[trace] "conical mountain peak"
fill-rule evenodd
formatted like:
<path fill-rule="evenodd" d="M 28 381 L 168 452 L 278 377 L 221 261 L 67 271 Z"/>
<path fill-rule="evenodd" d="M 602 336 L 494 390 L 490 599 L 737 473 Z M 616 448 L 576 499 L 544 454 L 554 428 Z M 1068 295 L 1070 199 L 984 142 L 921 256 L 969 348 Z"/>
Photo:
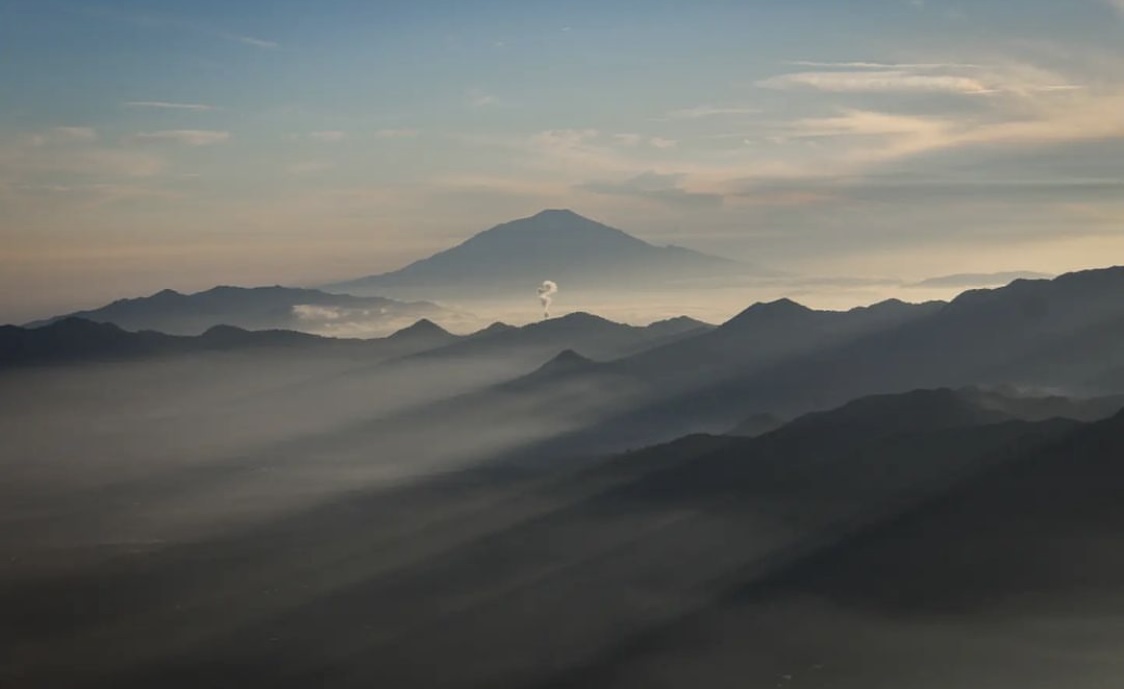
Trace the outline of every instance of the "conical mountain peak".
<path fill-rule="evenodd" d="M 396 271 L 331 286 L 331 290 L 355 294 L 376 294 L 413 299 L 447 299 L 452 292 L 462 299 L 475 297 L 512 298 L 528 293 L 533 299 L 536 287 L 548 279 L 558 283 L 563 297 L 568 289 L 622 289 L 631 286 L 662 286 L 669 280 L 688 278 L 713 278 L 717 273 L 740 274 L 744 268 L 732 261 L 681 249 L 662 248 L 569 209 L 545 209 L 533 215 L 506 222 L 477 233 L 461 243 Z"/>
<path fill-rule="evenodd" d="M 410 339 L 423 338 L 442 338 L 450 336 L 450 333 L 432 321 L 426 318 L 422 318 L 413 324 L 396 332 L 389 337 L 392 339 L 402 339 L 406 338 Z"/>

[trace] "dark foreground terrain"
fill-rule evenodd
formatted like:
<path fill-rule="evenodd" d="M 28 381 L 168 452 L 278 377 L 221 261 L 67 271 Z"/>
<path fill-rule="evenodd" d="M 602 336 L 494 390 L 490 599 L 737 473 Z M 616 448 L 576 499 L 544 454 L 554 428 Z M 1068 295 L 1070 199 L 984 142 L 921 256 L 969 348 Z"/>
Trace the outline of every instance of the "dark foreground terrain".
<path fill-rule="evenodd" d="M 519 328 L 498 324 L 462 337 L 424 321 L 384 339 L 352 341 L 218 326 L 199 336 L 172 336 L 71 319 L 38 328 L 0 331 L 0 688 L 272 687 L 828 687 L 842 689 L 1119 689 L 1124 672 L 1124 301 L 1124 269 L 1114 268 L 966 294 L 948 304 L 887 303 L 841 313 L 815 311 L 787 301 L 756 305 L 716 328 L 681 318 L 639 329 L 580 313 Z"/>
<path fill-rule="evenodd" d="M 1110 687 L 1124 669 L 1124 550 L 1117 545 L 1124 522 L 1124 413 L 1098 422 L 1017 420 L 979 409 L 966 395 L 942 389 L 881 398 L 803 419 L 759 438 L 699 436 L 613 458 L 541 466 L 501 464 L 346 493 L 273 519 L 179 539 L 52 545 L 51 523 L 26 514 L 29 531 L 18 532 L 9 517 L 10 555 L 0 574 L 2 677 L 5 686 L 143 687 L 254 686 L 538 687 L 779 686 L 814 687 Z M 894 423 L 880 423 L 892 407 Z"/>

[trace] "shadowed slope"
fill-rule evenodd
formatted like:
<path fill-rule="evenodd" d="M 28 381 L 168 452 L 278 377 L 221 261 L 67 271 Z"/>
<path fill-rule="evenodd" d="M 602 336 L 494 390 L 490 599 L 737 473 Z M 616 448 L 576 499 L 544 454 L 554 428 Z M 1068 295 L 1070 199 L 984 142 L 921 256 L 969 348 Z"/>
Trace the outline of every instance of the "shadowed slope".
<path fill-rule="evenodd" d="M 707 609 L 635 637 L 583 668 L 537 686 L 638 688 L 660 681 L 665 686 L 827 686 L 849 689 L 1004 687 L 1100 689 L 1116 682 L 1124 666 L 1124 555 L 1117 544 L 1124 522 L 1124 417 L 1124 413 L 1042 447 L 1026 449 L 995 468 L 955 485 L 938 497 L 759 579 L 737 585 Z"/>

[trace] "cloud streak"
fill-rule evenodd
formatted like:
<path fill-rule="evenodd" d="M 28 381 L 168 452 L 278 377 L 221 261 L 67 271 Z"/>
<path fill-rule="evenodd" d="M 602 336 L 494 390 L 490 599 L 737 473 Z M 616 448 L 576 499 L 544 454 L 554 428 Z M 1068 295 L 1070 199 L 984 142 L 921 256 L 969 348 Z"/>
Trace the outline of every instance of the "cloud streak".
<path fill-rule="evenodd" d="M 69 181 L 65 183 L 56 181 L 58 175 L 99 178 L 106 182 L 120 178 L 143 178 L 157 176 L 164 168 L 164 160 L 147 152 L 106 147 L 97 143 L 96 131 L 85 127 L 62 127 L 44 131 L 28 138 L 12 140 L 0 139 L 0 181 L 6 180 L 13 184 L 31 187 L 50 187 L 73 186 Z"/>
<path fill-rule="evenodd" d="M 57 127 L 52 130 L 56 139 L 60 139 L 64 141 L 79 142 L 85 142 L 97 140 L 97 135 L 94 129 L 89 127 L 79 127 L 69 126 L 67 127 Z"/>
<path fill-rule="evenodd" d="M 271 50 L 281 47 L 278 42 L 249 35 L 222 30 L 208 25 L 171 16 L 155 14 L 129 13 L 101 7 L 85 7 L 80 10 L 92 16 L 107 18 L 127 23 L 146 29 L 177 29 L 201 35 L 237 43 L 255 48 Z"/>
<path fill-rule="evenodd" d="M 215 36 L 231 41 L 258 48 L 267 49 L 276 49 L 280 47 L 279 43 L 274 41 L 248 36 L 218 32 L 216 32 Z"/>
<path fill-rule="evenodd" d="M 884 70 L 933 70 L 956 69 L 978 69 L 980 65 L 972 63 L 941 62 L 923 63 L 901 63 L 866 61 L 834 62 L 808 61 L 794 61 L 787 64 L 801 67 L 835 69 L 861 69 Z"/>
<path fill-rule="evenodd" d="M 1025 95 L 1029 94 L 1081 90 L 1085 85 L 1072 83 L 1056 75 L 1024 65 L 985 65 L 966 63 L 915 63 L 841 62 L 837 63 L 799 62 L 798 66 L 817 67 L 818 71 L 802 71 L 779 75 L 755 82 L 758 87 L 775 90 L 807 90 L 843 94 L 916 94 L 937 93 L 972 96 L 1000 94 Z"/>
<path fill-rule="evenodd" d="M 674 173 L 662 174 L 650 171 L 619 182 L 595 181 L 577 185 L 577 189 L 603 195 L 621 196 L 645 199 L 667 205 L 688 207 L 692 208 L 721 206 L 724 201 L 723 195 L 690 191 L 681 186 L 687 175 Z"/>
<path fill-rule="evenodd" d="M 878 70 L 874 71 L 828 71 L 792 73 L 769 78 L 756 83 L 760 87 L 778 90 L 808 89 L 840 93 L 941 93 L 974 95 L 995 93 L 996 89 L 990 88 L 980 81 L 971 77 L 961 76 L 920 74 L 904 70 Z"/>
<path fill-rule="evenodd" d="M 347 134 L 342 131 L 317 131 L 311 133 L 308 135 L 310 139 L 323 143 L 338 143 L 343 141 L 347 138 Z"/>
<path fill-rule="evenodd" d="M 200 147 L 213 145 L 229 141 L 232 137 L 231 133 L 227 131 L 201 130 L 161 130 L 163 131 L 145 132 L 134 135 L 133 140 L 144 142 L 156 142 L 173 143 L 193 147 Z"/>
<path fill-rule="evenodd" d="M 722 106 L 701 105 L 693 107 L 675 110 L 666 113 L 661 117 L 656 119 L 661 121 L 684 120 L 693 120 L 710 118 L 757 114 L 762 111 L 758 108 L 743 106 Z"/>
<path fill-rule="evenodd" d="M 205 104 L 191 103 L 182 103 L 162 101 L 127 101 L 124 106 L 130 108 L 137 108 L 190 111 L 212 111 L 218 109 L 214 106 Z"/>
<path fill-rule="evenodd" d="M 412 138 L 416 137 L 420 134 L 419 130 L 410 128 L 388 128 L 375 131 L 376 138 L 383 139 L 399 139 Z"/>
<path fill-rule="evenodd" d="M 480 109 L 489 107 L 499 105 L 500 101 L 496 96 L 487 93 L 478 89 L 473 89 L 469 91 L 467 98 L 469 106 L 475 109 Z"/>
<path fill-rule="evenodd" d="M 286 166 L 285 171 L 289 174 L 295 176 L 302 176 L 313 175 L 329 171 L 335 167 L 335 164 L 329 161 L 322 161 L 317 160 L 313 161 L 304 161 L 290 164 Z"/>

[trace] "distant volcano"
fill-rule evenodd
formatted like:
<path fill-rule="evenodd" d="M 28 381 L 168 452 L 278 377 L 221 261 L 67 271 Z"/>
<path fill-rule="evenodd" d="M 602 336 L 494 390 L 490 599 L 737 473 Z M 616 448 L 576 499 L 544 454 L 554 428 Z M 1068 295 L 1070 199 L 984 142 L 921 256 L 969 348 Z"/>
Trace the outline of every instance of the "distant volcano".
<path fill-rule="evenodd" d="M 375 294 L 414 299 L 454 300 L 458 297 L 502 297 L 529 293 L 533 299 L 535 289 L 546 275 L 571 291 L 585 289 L 660 288 L 679 280 L 693 280 L 750 273 L 749 266 L 676 246 L 658 247 L 631 236 L 622 231 L 584 217 L 569 210 L 545 210 L 533 216 L 502 224 L 476 235 L 461 244 L 392 272 L 326 286 L 326 290 L 356 294 Z"/>

